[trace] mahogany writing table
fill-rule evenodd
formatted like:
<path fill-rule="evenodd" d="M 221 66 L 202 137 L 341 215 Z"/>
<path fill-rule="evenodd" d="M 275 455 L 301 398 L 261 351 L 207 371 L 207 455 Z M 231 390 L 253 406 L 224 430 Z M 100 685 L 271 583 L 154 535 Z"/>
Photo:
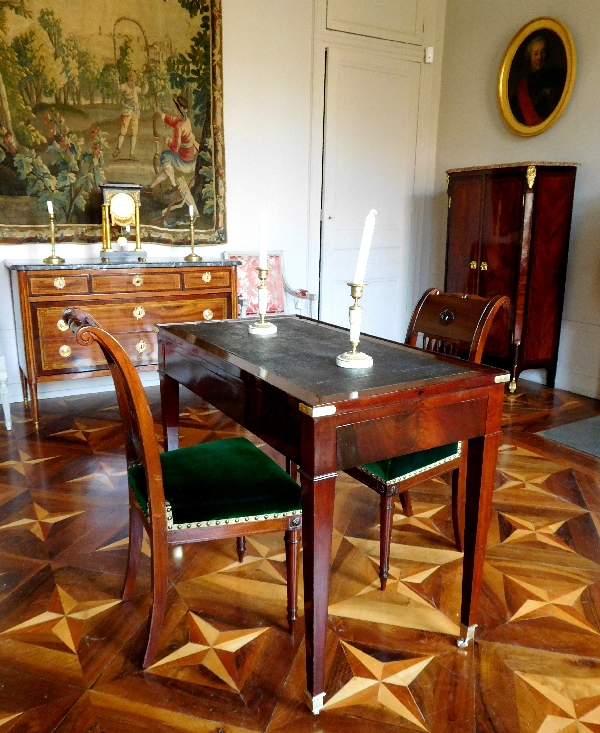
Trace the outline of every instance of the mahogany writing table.
<path fill-rule="evenodd" d="M 159 325 L 158 334 L 163 424 L 167 451 L 178 447 L 179 384 L 183 384 L 300 466 L 303 518 L 303 556 L 307 689 L 312 711 L 318 713 L 324 701 L 324 666 L 335 483 L 338 470 L 467 439 L 468 455 L 461 620 L 464 646 L 473 637 L 483 566 L 499 438 L 504 384 L 510 376 L 501 370 L 433 354 L 373 337 L 361 336 L 361 349 L 373 357 L 374 366 L 366 370 L 343 369 L 335 365 L 335 357 L 349 348 L 348 330 L 300 317 L 277 318 L 278 333 L 264 337 L 248 334 L 248 320 Z"/>

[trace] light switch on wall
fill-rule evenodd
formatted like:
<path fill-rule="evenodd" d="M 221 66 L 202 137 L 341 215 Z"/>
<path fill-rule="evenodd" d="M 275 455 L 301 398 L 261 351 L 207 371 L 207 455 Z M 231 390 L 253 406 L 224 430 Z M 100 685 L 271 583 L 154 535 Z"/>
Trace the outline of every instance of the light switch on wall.
<path fill-rule="evenodd" d="M 434 47 L 427 47 L 425 50 L 425 63 L 433 63 L 434 53 Z"/>

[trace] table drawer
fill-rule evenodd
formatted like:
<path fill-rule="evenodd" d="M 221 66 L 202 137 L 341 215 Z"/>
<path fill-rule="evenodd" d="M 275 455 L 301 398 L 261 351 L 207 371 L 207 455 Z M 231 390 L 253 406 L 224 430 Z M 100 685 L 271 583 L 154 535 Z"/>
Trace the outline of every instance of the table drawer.
<path fill-rule="evenodd" d="M 80 346 L 70 332 L 66 332 L 63 339 L 52 339 L 40 343 L 40 367 L 42 373 L 93 371 L 100 369 L 108 369 L 106 360 L 99 346 L 95 343 L 90 346 Z M 155 366 L 158 362 L 157 335 L 151 331 L 142 333 L 125 333 L 117 334 L 116 338 L 126 351 L 135 366 Z"/>
<path fill-rule="evenodd" d="M 87 294 L 89 291 L 89 283 L 87 275 L 64 275 L 58 274 L 47 276 L 33 276 L 29 278 L 29 288 L 32 296 L 42 295 Z"/>
<path fill-rule="evenodd" d="M 142 292 L 153 292 L 181 290 L 181 277 L 179 273 L 151 273 L 147 272 L 120 274 L 91 274 L 91 289 L 94 294 L 129 293 Z"/>
<path fill-rule="evenodd" d="M 209 268 L 203 269 L 195 267 L 192 271 L 183 273 L 183 277 L 184 289 L 199 289 L 229 287 L 231 282 L 231 270 L 227 268 Z"/>
<path fill-rule="evenodd" d="M 228 301 L 226 297 L 183 297 L 162 301 L 151 301 L 147 304 L 142 300 L 108 304 L 93 302 L 77 303 L 77 306 L 92 316 L 102 328 L 112 334 L 132 332 L 145 332 L 153 330 L 154 324 L 181 322 L 219 320 L 226 318 L 228 313 Z M 34 311 L 40 342 L 46 344 L 63 342 L 71 337 L 62 318 L 63 307 L 36 305 Z"/>

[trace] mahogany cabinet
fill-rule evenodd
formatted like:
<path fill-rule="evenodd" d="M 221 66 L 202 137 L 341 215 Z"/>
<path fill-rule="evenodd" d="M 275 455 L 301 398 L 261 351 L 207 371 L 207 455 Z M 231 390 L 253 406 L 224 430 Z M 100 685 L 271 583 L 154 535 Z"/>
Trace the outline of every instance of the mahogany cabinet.
<path fill-rule="evenodd" d="M 483 362 L 511 370 L 510 391 L 514 392 L 519 374 L 525 369 L 542 368 L 547 369 L 547 386 L 554 386 L 558 352 L 576 171 L 576 164 L 548 163 L 522 163 L 518 164 L 448 170 L 448 214 L 445 289 L 449 292 L 460 292 L 485 296 L 505 295 L 510 298 L 511 308 L 498 317 L 490 333 Z"/>
<path fill-rule="evenodd" d="M 10 270 L 16 326 L 18 352 L 24 397 L 30 392 L 32 415 L 37 427 L 39 414 L 37 388 L 39 382 L 108 375 L 107 362 L 96 343 L 90 347 L 79 346 L 61 318 L 64 309 L 73 306 L 85 310 L 121 343 L 137 368 L 144 371 L 157 369 L 158 351 L 155 324 L 234 318 L 237 310 L 236 281 L 236 264 L 230 261 L 190 263 L 182 262 L 154 262 L 130 264 L 103 264 L 98 260 L 54 265 L 29 262 L 4 262 Z"/>

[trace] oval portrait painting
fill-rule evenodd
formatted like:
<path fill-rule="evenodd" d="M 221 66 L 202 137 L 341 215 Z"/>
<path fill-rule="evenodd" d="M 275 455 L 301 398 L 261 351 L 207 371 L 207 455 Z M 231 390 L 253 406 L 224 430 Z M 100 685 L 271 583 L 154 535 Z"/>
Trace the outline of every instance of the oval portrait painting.
<path fill-rule="evenodd" d="M 501 67 L 499 82 L 499 98 L 501 111 L 507 125 L 517 134 L 527 136 L 540 134 L 551 126 L 563 112 L 569 100 L 575 79 L 576 59 L 572 38 L 567 28 L 558 21 L 551 18 L 539 18 L 525 25 L 515 36 L 508 47 Z"/>

